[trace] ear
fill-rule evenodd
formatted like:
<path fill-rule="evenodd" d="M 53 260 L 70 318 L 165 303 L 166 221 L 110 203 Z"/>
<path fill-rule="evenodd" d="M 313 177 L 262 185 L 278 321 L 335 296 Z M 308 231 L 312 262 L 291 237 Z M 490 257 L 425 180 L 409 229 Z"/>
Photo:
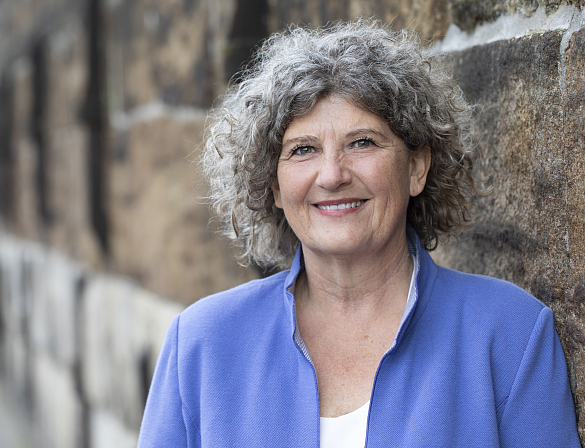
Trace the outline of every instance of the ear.
<path fill-rule="evenodd" d="M 429 146 L 425 146 L 409 157 L 411 157 L 410 164 L 410 196 L 414 197 L 422 193 L 425 186 L 428 172 L 430 168 L 431 160 L 431 150 Z"/>
<path fill-rule="evenodd" d="M 283 207 L 282 208 L 281 194 L 279 185 L 278 180 L 276 180 L 272 183 L 271 188 L 273 193 L 275 204 L 277 207 L 282 209 Z"/>

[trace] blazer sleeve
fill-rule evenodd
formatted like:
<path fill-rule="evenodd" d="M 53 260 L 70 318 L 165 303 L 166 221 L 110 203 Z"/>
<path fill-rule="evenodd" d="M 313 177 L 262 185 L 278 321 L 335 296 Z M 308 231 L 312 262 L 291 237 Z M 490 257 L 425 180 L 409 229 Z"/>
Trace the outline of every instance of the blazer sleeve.
<path fill-rule="evenodd" d="M 198 430 L 191 419 L 183 405 L 178 374 L 178 334 L 180 315 L 174 318 L 167 332 L 157 363 L 147 400 L 139 437 L 138 448 L 165 448 L 169 447 L 178 448 L 194 448 L 200 446 Z"/>
<path fill-rule="evenodd" d="M 502 411 L 499 429 L 502 448 L 535 447 L 556 447 L 581 448 L 577 430 L 575 412 L 571 394 L 563 351 L 555 329 L 552 311 L 545 306 L 540 313 L 530 337 L 507 400 Z"/>

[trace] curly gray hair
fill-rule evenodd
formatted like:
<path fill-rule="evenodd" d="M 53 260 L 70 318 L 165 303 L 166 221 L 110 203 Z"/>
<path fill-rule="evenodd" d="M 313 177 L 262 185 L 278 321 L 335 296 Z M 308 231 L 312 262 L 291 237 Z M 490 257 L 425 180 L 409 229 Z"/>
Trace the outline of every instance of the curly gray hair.
<path fill-rule="evenodd" d="M 470 224 L 469 198 L 476 189 L 472 172 L 473 166 L 471 156 L 473 126 L 472 107 L 467 103 L 443 62 L 444 57 L 422 47 L 416 35 L 408 31 L 394 32 L 379 22 L 360 20 L 315 30 L 295 26 L 264 41 L 248 68 L 239 75 L 240 82 L 231 86 L 227 93 L 210 113 L 206 127 L 202 169 L 210 185 L 210 201 L 220 220 L 222 232 L 239 246 L 242 265 L 253 262 L 260 266 L 286 268 L 291 263 L 299 243 L 282 210 L 275 205 L 271 186 L 275 180 L 283 136 L 292 120 L 305 114 L 323 97 L 338 94 L 385 120 L 393 132 L 403 140 L 407 151 L 415 152 L 426 146 L 431 148 L 431 165 L 424 190 L 420 195 L 410 198 L 406 219 L 419 235 L 422 245 L 428 250 L 434 250 L 440 235 L 452 233 L 453 228 Z"/>

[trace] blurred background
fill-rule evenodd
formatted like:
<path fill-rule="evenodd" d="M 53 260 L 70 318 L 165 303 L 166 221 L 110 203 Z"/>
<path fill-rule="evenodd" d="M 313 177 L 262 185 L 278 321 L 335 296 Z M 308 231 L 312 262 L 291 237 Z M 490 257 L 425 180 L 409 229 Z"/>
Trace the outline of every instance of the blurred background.
<path fill-rule="evenodd" d="M 468 100 L 481 106 L 476 126 L 480 170 L 487 175 L 495 192 L 477 200 L 477 225 L 432 254 L 439 263 L 453 268 L 508 279 L 528 290 L 554 310 L 557 329 L 565 350 L 582 440 L 585 434 L 585 319 L 582 315 L 585 299 L 585 0 L 0 0 L 0 448 L 135 448 L 144 405 L 162 338 L 172 317 L 199 298 L 263 275 L 257 269 L 238 266 L 227 242 L 219 238 L 202 199 L 206 190 L 196 164 L 206 113 L 259 42 L 293 22 L 318 27 L 334 20 L 373 16 L 397 28 L 414 28 L 426 44 L 449 54 L 448 61 Z"/>

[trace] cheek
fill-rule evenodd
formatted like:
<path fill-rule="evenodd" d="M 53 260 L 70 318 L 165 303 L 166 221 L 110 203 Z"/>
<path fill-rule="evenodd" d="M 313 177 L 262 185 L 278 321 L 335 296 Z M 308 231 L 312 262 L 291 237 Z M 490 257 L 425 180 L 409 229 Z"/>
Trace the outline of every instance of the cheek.
<path fill-rule="evenodd" d="M 365 180 L 370 189 L 374 190 L 377 194 L 387 194 L 392 198 L 396 199 L 396 195 L 400 195 L 404 194 L 408 195 L 410 187 L 410 183 L 408 167 L 400 165 L 391 160 L 381 159 L 373 159 L 364 163 L 357 169 L 360 173 L 360 177 Z"/>
<path fill-rule="evenodd" d="M 393 169 L 380 174 L 380 177 L 384 176 L 384 178 L 378 179 L 375 183 L 371 184 L 373 189 L 375 189 L 375 194 L 381 198 L 385 198 L 386 206 L 395 211 L 407 208 L 410 197 L 410 179 L 407 172 L 401 172 L 396 170 L 396 167 Z"/>
<path fill-rule="evenodd" d="M 303 200 L 305 188 L 304 174 L 307 172 L 302 167 L 296 164 L 283 164 L 277 171 L 277 180 L 272 185 L 272 189 L 277 207 L 283 208 L 287 205 L 290 207 L 294 207 L 298 202 Z"/>

